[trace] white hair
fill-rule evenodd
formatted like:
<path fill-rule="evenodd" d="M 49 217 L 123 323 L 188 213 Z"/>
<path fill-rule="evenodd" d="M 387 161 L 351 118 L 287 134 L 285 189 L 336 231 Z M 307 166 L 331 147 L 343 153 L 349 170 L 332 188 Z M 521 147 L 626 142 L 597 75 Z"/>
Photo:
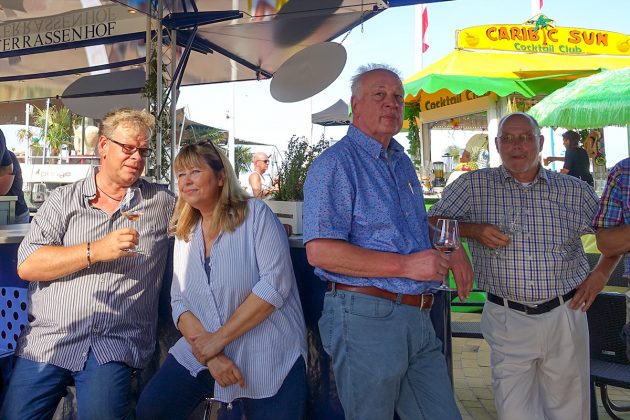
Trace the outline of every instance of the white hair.
<path fill-rule="evenodd" d="M 523 112 L 515 112 L 505 116 L 500 120 L 498 124 L 498 128 L 497 132 L 502 134 L 502 128 L 505 122 L 510 118 L 514 116 L 522 116 L 529 120 L 534 130 L 534 134 L 537 136 L 541 136 L 541 133 L 539 125 L 535 118 L 528 114 Z"/>
<path fill-rule="evenodd" d="M 380 70 L 389 72 L 396 76 L 402 83 L 400 72 L 395 68 L 386 64 L 371 63 L 366 65 L 360 66 L 357 70 L 356 74 L 351 78 L 351 90 L 352 96 L 359 96 L 362 79 L 367 73 Z"/>

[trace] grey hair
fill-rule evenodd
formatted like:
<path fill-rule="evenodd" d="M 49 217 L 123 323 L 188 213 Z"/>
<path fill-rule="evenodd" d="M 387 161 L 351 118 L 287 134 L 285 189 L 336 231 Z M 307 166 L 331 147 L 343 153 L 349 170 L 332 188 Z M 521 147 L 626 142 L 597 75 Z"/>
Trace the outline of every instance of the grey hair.
<path fill-rule="evenodd" d="M 514 116 L 521 116 L 526 118 L 530 123 L 534 129 L 534 134 L 539 137 L 541 134 L 540 128 L 538 123 L 535 118 L 528 114 L 523 112 L 515 112 L 505 116 L 499 121 L 497 130 L 498 134 L 502 132 L 502 128 L 506 121 L 510 118 Z"/>
<path fill-rule="evenodd" d="M 395 75 L 402 82 L 401 75 L 399 71 L 395 68 L 386 64 L 371 63 L 369 64 L 360 66 L 355 74 L 351 79 L 351 90 L 352 96 L 358 96 L 360 92 L 360 88 L 362 79 L 367 73 L 378 70 L 382 70 L 387 71 Z"/>

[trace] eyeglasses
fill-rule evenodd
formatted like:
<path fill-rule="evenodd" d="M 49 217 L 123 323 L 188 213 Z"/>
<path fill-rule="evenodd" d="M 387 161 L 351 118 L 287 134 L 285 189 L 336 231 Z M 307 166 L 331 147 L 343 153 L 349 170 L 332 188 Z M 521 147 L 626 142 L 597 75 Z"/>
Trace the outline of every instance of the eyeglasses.
<path fill-rule="evenodd" d="M 532 143 L 540 136 L 532 134 L 522 134 L 518 135 L 506 134 L 507 135 L 498 136 L 497 138 L 501 143 L 511 145 L 518 143 L 522 144 L 525 143 Z"/>
<path fill-rule="evenodd" d="M 136 151 L 143 157 L 147 157 L 151 154 L 153 150 L 150 148 L 137 147 L 119 142 L 110 138 L 106 138 L 110 141 L 120 146 L 125 154 L 129 155 L 133 155 Z"/>
<path fill-rule="evenodd" d="M 259 160 L 256 162 L 264 162 L 265 164 L 269 164 L 270 160 L 268 159 L 266 160 Z"/>

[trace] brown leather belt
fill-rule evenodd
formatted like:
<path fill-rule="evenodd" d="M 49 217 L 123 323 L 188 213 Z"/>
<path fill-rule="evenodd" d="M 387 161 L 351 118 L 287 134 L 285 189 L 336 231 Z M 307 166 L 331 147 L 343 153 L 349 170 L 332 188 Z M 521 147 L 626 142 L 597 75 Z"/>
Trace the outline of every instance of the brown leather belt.
<path fill-rule="evenodd" d="M 417 307 L 423 309 L 429 309 L 432 307 L 434 298 L 432 294 L 414 295 L 398 294 L 374 287 L 370 286 L 352 286 L 339 283 L 327 282 L 327 290 L 333 290 L 333 286 L 337 290 L 342 290 L 352 292 L 360 293 L 385 299 L 403 304 Z"/>

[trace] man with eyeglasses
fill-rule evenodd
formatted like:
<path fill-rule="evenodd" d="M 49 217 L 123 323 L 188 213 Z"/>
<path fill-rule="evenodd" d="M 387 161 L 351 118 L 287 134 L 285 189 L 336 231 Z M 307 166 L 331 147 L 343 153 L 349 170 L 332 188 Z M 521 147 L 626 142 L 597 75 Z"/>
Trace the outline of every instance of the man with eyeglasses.
<path fill-rule="evenodd" d="M 94 419 L 130 418 L 131 412 L 129 394 L 133 370 L 144 368 L 152 357 L 155 345 L 158 301 L 169 245 L 167 233 L 168 221 L 174 207 L 174 197 L 166 187 L 140 179 L 150 152 L 149 141 L 155 120 L 147 112 L 121 108 L 105 116 L 99 129 L 98 150 L 102 166 L 80 181 L 55 189 L 36 214 L 18 252 L 18 275 L 28 282 L 29 322 L 18 339 L 15 365 L 0 414 L 1 419 L 51 418 L 68 385 L 76 385 L 79 418 Z M 141 218 L 132 224 L 119 209 L 129 187 L 138 187 L 142 193 Z M 142 246 L 142 254 L 132 251 L 140 242 Z"/>
<path fill-rule="evenodd" d="M 277 186 L 274 186 L 271 180 L 265 173 L 269 166 L 269 159 L 268 155 L 262 152 L 259 152 L 254 155 L 253 159 L 254 171 L 249 175 L 247 192 L 254 197 L 263 198 L 269 197 L 273 192 L 277 191 Z"/>
<path fill-rule="evenodd" d="M 544 140 L 536 121 L 527 114 L 518 112 L 505 116 L 499 123 L 495 144 L 502 161 L 501 167 L 482 169 L 464 174 L 444 190 L 441 200 L 429 210 L 429 219 L 451 218 L 460 220 L 460 235 L 467 237 L 473 261 L 474 274 L 480 288 L 488 292 L 481 322 L 482 333 L 490 346 L 493 389 L 499 419 L 519 420 L 536 419 L 588 419 L 590 415 L 588 329 L 585 312 L 606 283 L 618 259 L 603 257 L 591 273 L 579 236 L 592 232 L 591 226 L 597 203 L 593 189 L 584 181 L 545 169 L 541 166 L 540 155 Z"/>

